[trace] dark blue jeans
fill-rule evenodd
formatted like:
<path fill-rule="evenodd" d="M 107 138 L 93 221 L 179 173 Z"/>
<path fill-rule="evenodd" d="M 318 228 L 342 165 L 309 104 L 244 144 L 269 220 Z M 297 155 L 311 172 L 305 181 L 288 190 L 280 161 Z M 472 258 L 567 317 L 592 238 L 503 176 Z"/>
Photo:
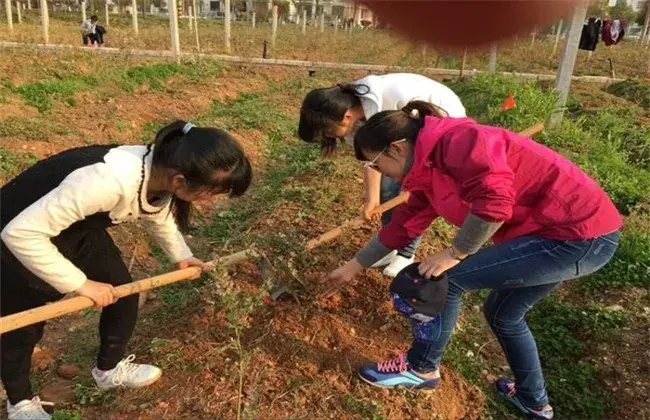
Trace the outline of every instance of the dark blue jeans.
<path fill-rule="evenodd" d="M 613 256 L 618 246 L 620 233 L 616 232 L 590 240 L 578 241 L 560 241 L 531 236 L 518 238 L 505 243 L 485 248 L 447 272 L 449 279 L 449 287 L 444 309 L 436 323 L 437 331 L 432 331 L 427 340 L 415 340 L 408 354 L 408 361 L 414 369 L 425 372 L 437 369 L 456 323 L 461 307 L 461 295 L 467 291 L 485 289 L 491 290 L 484 304 L 484 314 L 488 323 L 498 339 L 514 376 L 518 394 L 522 403 L 530 407 L 540 407 L 549 403 L 536 344 L 524 317 L 534 304 L 550 293 L 564 281 L 594 273 L 605 265 Z"/>
<path fill-rule="evenodd" d="M 401 185 L 396 182 L 392 179 L 384 175 L 381 176 L 380 193 L 380 203 L 383 203 L 393 198 L 398 196 L 401 190 Z M 399 254 L 411 259 L 415 254 L 417 249 L 423 238 L 420 236 L 404 248 L 398 250 Z M 383 213 L 381 217 L 382 226 L 386 225 L 390 222 L 393 209 Z"/>

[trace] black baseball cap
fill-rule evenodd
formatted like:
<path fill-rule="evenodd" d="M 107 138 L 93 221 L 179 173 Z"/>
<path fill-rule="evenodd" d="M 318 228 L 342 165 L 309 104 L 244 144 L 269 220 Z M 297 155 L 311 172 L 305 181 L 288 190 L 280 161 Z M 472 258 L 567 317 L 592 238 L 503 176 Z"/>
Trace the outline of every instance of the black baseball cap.
<path fill-rule="evenodd" d="M 436 278 L 427 279 L 419 273 L 419 263 L 413 263 L 399 272 L 392 282 L 389 289 L 391 293 L 397 294 L 416 310 L 421 313 L 428 316 L 438 316 L 442 311 L 447 296 L 448 286 L 448 278 L 446 274 Z"/>

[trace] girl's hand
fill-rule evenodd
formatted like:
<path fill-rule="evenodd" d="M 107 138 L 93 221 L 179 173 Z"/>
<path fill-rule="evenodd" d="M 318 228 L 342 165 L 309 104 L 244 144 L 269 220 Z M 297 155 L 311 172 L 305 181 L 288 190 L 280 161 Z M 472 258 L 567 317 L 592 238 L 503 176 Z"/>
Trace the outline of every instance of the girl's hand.
<path fill-rule="evenodd" d="M 369 200 L 365 201 L 363 209 L 361 215 L 364 218 L 369 221 L 374 220 L 379 220 L 381 216 L 380 214 L 373 214 L 373 210 L 378 206 L 380 205 L 380 204 L 379 200 Z"/>
<path fill-rule="evenodd" d="M 322 282 L 330 287 L 325 294 L 327 297 L 340 288 L 346 283 L 353 279 L 354 276 L 363 270 L 363 266 L 355 259 L 352 259 L 343 266 L 330 273 Z"/>
<path fill-rule="evenodd" d="M 461 261 L 455 258 L 452 254 L 452 250 L 449 248 L 438 252 L 430 256 L 420 263 L 419 268 L 420 274 L 427 278 L 437 277 L 459 264 Z"/>
<path fill-rule="evenodd" d="M 94 302 L 96 307 L 104 307 L 116 302 L 118 299 L 114 294 L 114 287 L 109 284 L 89 280 L 85 280 L 87 281 L 79 288 L 75 291 L 78 295 L 86 297 L 90 299 Z"/>
<path fill-rule="evenodd" d="M 205 263 L 198 259 L 194 257 L 190 257 L 177 263 L 178 269 L 185 269 L 191 267 L 198 267 L 201 271 L 209 269 L 209 265 Z M 198 272 L 197 274 L 188 279 L 195 279 L 200 277 L 201 273 L 202 272 Z"/>

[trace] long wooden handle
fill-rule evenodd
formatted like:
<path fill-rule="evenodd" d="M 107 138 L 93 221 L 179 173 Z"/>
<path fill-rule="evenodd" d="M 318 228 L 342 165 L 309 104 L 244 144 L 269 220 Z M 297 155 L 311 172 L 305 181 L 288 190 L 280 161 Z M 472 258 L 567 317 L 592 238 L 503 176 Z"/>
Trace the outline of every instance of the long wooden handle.
<path fill-rule="evenodd" d="M 89 298 L 81 296 L 62 300 L 57 302 L 10 315 L 0 318 L 0 334 L 75 312 L 94 306 L 93 301 Z M 115 287 L 115 295 L 120 298 L 187 279 L 196 275 L 201 271 L 197 266 L 175 271 L 152 277 Z M 257 255 L 254 250 L 249 249 L 216 259 L 208 263 L 211 267 L 229 265 L 237 262 L 246 260 Z"/>
<path fill-rule="evenodd" d="M 544 129 L 544 123 L 538 123 L 534 125 L 525 130 L 518 133 L 520 135 L 524 137 L 529 137 L 529 138 L 536 134 L 540 132 Z"/>
<path fill-rule="evenodd" d="M 308 241 L 305 248 L 310 250 L 325 243 L 329 242 L 340 236 L 345 229 L 350 228 L 356 228 L 362 226 L 366 221 L 366 219 L 360 216 L 355 219 L 346 222 L 340 226 L 327 232 L 312 240 Z M 407 201 L 409 196 L 408 192 L 402 192 L 400 195 L 376 207 L 372 212 L 373 215 L 381 214 Z"/>

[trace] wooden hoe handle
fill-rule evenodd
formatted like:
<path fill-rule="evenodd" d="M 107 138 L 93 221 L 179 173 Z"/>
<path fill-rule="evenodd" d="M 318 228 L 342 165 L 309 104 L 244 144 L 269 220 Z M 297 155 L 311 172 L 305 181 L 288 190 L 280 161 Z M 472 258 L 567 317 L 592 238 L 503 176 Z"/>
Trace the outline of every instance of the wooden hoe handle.
<path fill-rule="evenodd" d="M 94 306 L 93 302 L 89 297 L 77 296 L 0 318 L 0 334 L 75 312 Z M 175 271 L 152 277 L 115 287 L 115 295 L 120 298 L 187 279 L 199 273 L 200 269 L 196 267 L 191 267 Z M 213 267 L 217 265 L 223 266 L 246 260 L 257 255 L 254 250 L 248 249 L 206 263 Z"/>

